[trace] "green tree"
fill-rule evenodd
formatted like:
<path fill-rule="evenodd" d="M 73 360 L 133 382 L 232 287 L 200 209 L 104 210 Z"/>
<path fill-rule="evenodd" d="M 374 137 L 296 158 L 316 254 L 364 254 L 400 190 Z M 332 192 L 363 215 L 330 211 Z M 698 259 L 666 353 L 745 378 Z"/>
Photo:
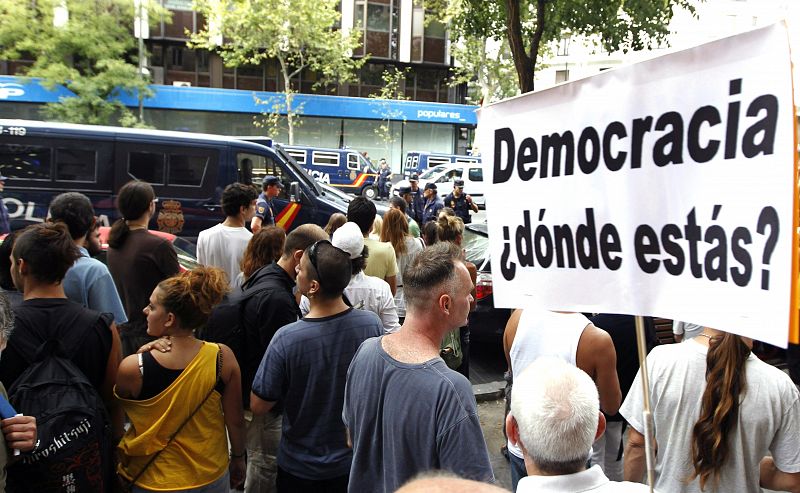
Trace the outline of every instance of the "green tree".
<path fill-rule="evenodd" d="M 390 145 L 396 140 L 396 135 L 392 132 L 391 121 L 406 121 L 404 112 L 398 109 L 396 105 L 391 104 L 391 100 L 409 100 L 410 98 L 406 96 L 402 87 L 404 80 L 410 72 L 409 68 L 402 69 L 392 66 L 384 71 L 381 76 L 383 84 L 378 94 L 370 94 L 369 97 L 378 100 L 376 108 L 374 111 L 381 119 L 382 123 L 374 129 L 376 136 L 384 143 L 387 155 L 391 153 Z"/>
<path fill-rule="evenodd" d="M 192 36 L 193 45 L 217 51 L 227 66 L 260 65 L 266 60 L 277 60 L 283 80 L 283 101 L 264 101 L 274 114 L 276 103 L 286 114 L 289 142 L 293 144 L 295 121 L 300 111 L 293 102 L 298 88 L 292 85 L 299 74 L 306 70 L 318 73 L 317 87 L 323 87 L 327 84 L 352 80 L 355 72 L 366 60 L 353 60 L 350 56 L 359 43 L 356 32 L 344 33 L 334 27 L 340 22 L 340 14 L 337 9 L 339 0 L 197 0 L 194 7 L 209 20 L 208 27 Z"/>
<path fill-rule="evenodd" d="M 515 72 L 514 65 L 508 45 L 505 40 L 468 36 L 462 38 L 451 47 L 451 54 L 457 62 L 450 81 L 451 85 L 467 84 L 467 102 L 474 104 L 488 103 L 516 95 L 519 91 L 515 78 Z"/>
<path fill-rule="evenodd" d="M 507 39 L 514 64 L 520 91 L 524 93 L 534 90 L 535 66 L 538 58 L 548 44 L 561 38 L 564 33 L 581 36 L 597 36 L 606 51 L 646 49 L 665 44 L 669 33 L 668 25 L 676 9 L 685 9 L 694 14 L 693 0 L 457 0 L 429 0 L 429 6 L 434 16 L 449 22 L 455 39 L 464 36 L 491 39 Z"/>
<path fill-rule="evenodd" d="M 107 124 L 119 123 L 125 126 L 138 126 L 144 124 L 116 98 L 124 93 L 133 94 L 138 91 L 145 96 L 151 95 L 148 78 L 139 74 L 136 57 L 136 42 L 133 36 L 134 4 L 133 0 L 38 0 L 34 1 L 0 0 L 0 60 L 32 59 L 34 64 L 22 70 L 24 76 L 41 78 L 42 85 L 50 89 L 62 84 L 77 97 L 64 97 L 59 102 L 46 105 L 44 115 L 49 119 L 74 123 Z M 150 20 L 164 14 L 164 10 L 156 2 L 149 2 Z"/>

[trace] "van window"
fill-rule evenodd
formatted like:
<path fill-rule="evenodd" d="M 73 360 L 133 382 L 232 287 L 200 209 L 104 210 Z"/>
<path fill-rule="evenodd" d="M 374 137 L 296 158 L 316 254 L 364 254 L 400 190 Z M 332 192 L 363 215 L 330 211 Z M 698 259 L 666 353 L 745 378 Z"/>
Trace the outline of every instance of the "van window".
<path fill-rule="evenodd" d="M 165 155 L 161 153 L 139 152 L 129 152 L 128 173 L 131 177 L 156 185 L 164 185 Z"/>
<path fill-rule="evenodd" d="M 469 168 L 468 173 L 469 181 L 475 182 L 479 182 L 483 181 L 483 169 L 481 168 Z"/>
<path fill-rule="evenodd" d="M 313 151 L 312 156 L 312 163 L 313 165 L 338 167 L 339 159 L 339 154 L 334 152 Z"/>
<path fill-rule="evenodd" d="M 359 160 L 359 155 L 355 153 L 348 153 L 347 158 L 347 165 L 348 169 L 360 171 Z"/>
<path fill-rule="evenodd" d="M 439 165 L 443 165 L 450 164 L 451 162 L 449 158 L 445 157 L 441 157 L 429 156 L 428 159 L 428 168 L 433 167 Z"/>
<path fill-rule="evenodd" d="M 56 177 L 57 181 L 78 182 L 93 183 L 97 181 L 97 155 L 96 151 L 91 150 L 60 148 L 56 148 Z"/>
<path fill-rule="evenodd" d="M 290 183 L 290 178 L 285 172 L 283 168 L 276 161 L 269 157 L 255 154 L 238 152 L 237 155 L 237 162 L 241 163 L 245 160 L 249 160 L 252 164 L 252 182 L 260 190 L 262 190 L 262 181 L 265 175 L 272 175 L 278 177 L 282 182 L 284 186 L 279 195 L 279 197 L 287 198 L 288 190 Z"/>
<path fill-rule="evenodd" d="M 209 158 L 205 156 L 190 156 L 182 154 L 170 154 L 168 181 L 168 185 L 185 186 L 200 187 L 206 172 Z"/>
<path fill-rule="evenodd" d="M 297 149 L 285 149 L 288 154 L 297 161 L 298 164 L 306 164 L 306 151 Z"/>
<path fill-rule="evenodd" d="M 40 180 L 49 181 L 51 177 L 51 149 L 48 147 L 11 144 L 0 144 L 0 171 L 3 175 L 24 180 Z"/>

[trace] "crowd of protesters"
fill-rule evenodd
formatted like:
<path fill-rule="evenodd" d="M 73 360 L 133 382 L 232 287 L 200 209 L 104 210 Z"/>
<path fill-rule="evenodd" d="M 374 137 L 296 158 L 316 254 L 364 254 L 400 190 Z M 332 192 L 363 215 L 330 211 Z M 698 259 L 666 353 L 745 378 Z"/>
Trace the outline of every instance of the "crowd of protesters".
<path fill-rule="evenodd" d="M 7 399 L 22 406 L 1 422 L 0 491 L 135 491 L 228 492 L 231 487 L 251 492 L 499 491 L 469 378 L 469 312 L 475 308 L 476 266 L 464 258 L 464 225 L 475 206 L 461 188 L 444 204 L 434 186 L 401 188 L 381 219 L 373 202 L 360 196 L 350 201 L 347 214 L 333 214 L 325 228 L 304 224 L 287 233 L 274 223 L 273 199 L 280 191 L 280 181 L 266 176 L 262 193 L 236 182 L 221 193 L 225 220 L 198 237 L 198 268 L 182 271 L 170 242 L 147 231 L 159 201 L 149 183 L 131 181 L 118 192 L 119 219 L 110 230 L 107 265 L 93 258 L 100 250 L 92 203 L 80 193 L 65 193 L 52 200 L 47 221 L 8 235 L 0 248 L 0 409 Z M 502 339 L 509 367 L 508 415 L 505 421 L 513 491 L 645 491 L 644 400 L 653 405 L 656 492 L 800 491 L 800 394 L 788 375 L 753 356 L 751 340 L 708 327 L 675 325 L 683 343 L 656 347 L 654 336 L 649 342 L 650 396 L 644 397 L 636 357 L 633 316 L 609 314 L 584 315 L 527 308 L 513 312 Z M 60 436 L 50 413 L 27 405 L 36 379 L 53 378 L 57 371 L 71 372 L 80 382 L 62 382 L 62 392 L 77 385 L 95 397 L 104 427 L 91 430 L 88 417 Z M 78 412 L 66 405 L 75 395 L 52 393 L 48 407 L 64 420 Z M 79 432 L 98 437 L 92 462 L 75 446 Z"/>

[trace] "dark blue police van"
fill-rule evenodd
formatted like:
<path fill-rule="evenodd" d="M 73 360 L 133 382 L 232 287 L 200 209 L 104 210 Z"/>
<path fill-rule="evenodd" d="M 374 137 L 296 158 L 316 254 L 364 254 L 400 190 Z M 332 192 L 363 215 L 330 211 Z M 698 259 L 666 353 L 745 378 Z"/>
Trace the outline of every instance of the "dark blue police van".
<path fill-rule="evenodd" d="M 135 178 L 151 183 L 159 199 L 158 208 L 149 228 L 171 233 L 192 240 L 202 231 L 222 221 L 221 194 L 226 185 L 237 181 L 260 186 L 263 175 L 275 175 L 283 181 L 284 188 L 274 201 L 277 211 L 276 222 L 288 231 L 301 224 L 312 223 L 324 226 L 333 212 L 346 213 L 347 203 L 336 195 L 324 190 L 278 146 L 272 147 L 225 136 L 180 132 L 0 119 L 0 173 L 7 177 L 3 200 L 9 211 L 13 230 L 44 220 L 52 197 L 67 191 L 81 192 L 90 198 L 102 223 L 107 226 L 119 216 L 114 206 L 117 192 L 123 184 Z"/>
<path fill-rule="evenodd" d="M 283 145 L 284 150 L 317 181 L 351 194 L 362 195 L 373 200 L 377 195 L 376 183 L 378 175 L 377 167 L 356 150 L 347 148 L 338 149 L 332 148 L 321 148 L 293 145 Z"/>
<path fill-rule="evenodd" d="M 440 153 L 425 151 L 410 151 L 406 154 L 406 158 L 403 167 L 403 176 L 407 179 L 414 174 L 421 174 L 428 169 L 441 165 L 460 164 L 481 164 L 481 156 L 470 156 Z"/>

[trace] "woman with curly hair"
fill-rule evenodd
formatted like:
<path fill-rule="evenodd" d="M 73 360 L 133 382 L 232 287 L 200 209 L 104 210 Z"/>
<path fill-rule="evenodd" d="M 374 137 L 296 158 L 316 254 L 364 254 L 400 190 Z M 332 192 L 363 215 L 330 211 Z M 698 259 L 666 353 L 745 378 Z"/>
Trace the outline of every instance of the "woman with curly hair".
<path fill-rule="evenodd" d="M 132 425 L 118 446 L 120 460 L 118 471 L 123 480 L 131 484 L 134 492 L 157 491 L 179 491 L 226 492 L 243 484 L 245 472 L 244 451 L 244 426 L 239 365 L 229 347 L 197 340 L 194 331 L 205 324 L 214 305 L 218 304 L 229 288 L 225 273 L 217 268 L 199 267 L 163 281 L 155 288 L 144 311 L 147 318 L 147 333 L 154 337 L 170 336 L 172 349 L 167 352 L 153 350 L 124 358 L 119 368 L 115 391 Z M 228 437 L 231 445 L 230 459 L 228 453 Z"/>
<path fill-rule="evenodd" d="M 650 386 L 650 397 L 656 442 L 655 489 L 660 492 L 758 492 L 761 487 L 783 491 L 798 491 L 800 480 L 800 395 L 788 375 L 758 359 L 752 352 L 752 339 L 704 327 L 702 333 L 685 343 L 664 345 L 654 348 L 647 357 Z M 645 472 L 642 375 L 638 373 L 620 411 L 631 426 L 624 461 L 624 480 L 640 481 Z"/>
<path fill-rule="evenodd" d="M 240 265 L 241 271 L 234 281 L 234 290 L 238 290 L 251 275 L 262 267 L 276 261 L 282 256 L 286 237 L 285 230 L 278 226 L 271 225 L 262 228 L 252 236 L 244 252 Z"/>

